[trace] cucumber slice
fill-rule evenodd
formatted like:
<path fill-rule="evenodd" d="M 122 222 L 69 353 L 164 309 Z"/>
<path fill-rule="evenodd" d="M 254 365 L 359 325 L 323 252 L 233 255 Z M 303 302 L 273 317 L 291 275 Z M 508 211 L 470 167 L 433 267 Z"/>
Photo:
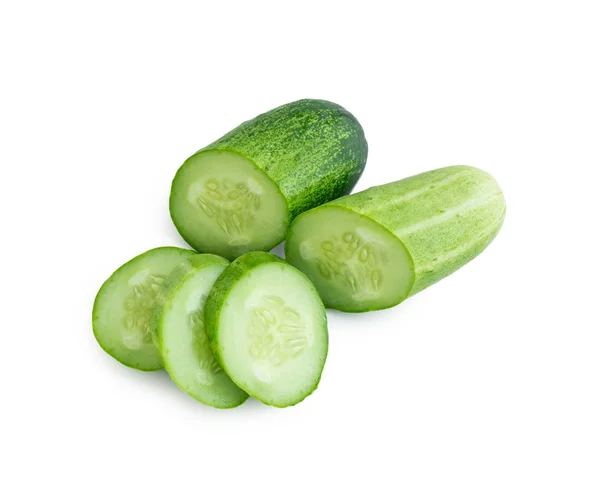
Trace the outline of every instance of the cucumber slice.
<path fill-rule="evenodd" d="M 354 116 L 338 105 L 323 100 L 305 99 L 281 106 L 242 124 L 186 160 L 177 173 L 173 181 L 170 199 L 170 211 L 173 222 L 184 239 L 198 251 L 217 254 L 232 259 L 252 250 L 269 250 L 282 241 L 290 221 L 301 212 L 351 192 L 364 169 L 368 149 L 362 128 Z"/>
<path fill-rule="evenodd" d="M 126 366 L 145 371 L 152 371 L 162 369 L 164 365 L 151 337 L 150 322 L 156 296 L 160 286 L 168 275 L 176 266 L 195 252 L 174 247 L 160 247 L 148 251 L 134 258 L 116 270 L 102 286 L 96 296 L 93 308 L 92 321 L 94 335 L 100 346 L 111 356 Z"/>
<path fill-rule="evenodd" d="M 317 388 L 326 359 L 328 346 L 327 318 L 323 304 L 313 285 L 304 274 L 276 256 L 263 252 L 251 252 L 237 259 L 218 278 L 207 299 L 205 311 L 206 331 L 211 341 L 214 353 L 227 373 L 236 384 L 250 395 L 266 404 L 278 407 L 291 406 L 303 400 Z"/>
<path fill-rule="evenodd" d="M 391 307 L 449 275 L 481 253 L 497 234 L 504 220 L 505 202 L 501 190 L 493 177 L 481 170 L 466 166 L 454 166 L 435 170 L 338 199 L 303 214 L 292 223 L 288 233 L 285 249 L 286 259 L 308 275 L 317 287 L 326 306 L 347 312 L 360 312 Z"/>
<path fill-rule="evenodd" d="M 204 309 L 206 298 L 216 279 L 229 263 L 226 259 L 210 254 L 201 254 L 192 256 L 177 266 L 167 278 L 159 290 L 151 324 L 152 336 L 160 351 L 167 371 L 175 384 L 191 396 L 203 403 L 218 408 L 233 408 L 245 402 L 249 395 L 236 386 L 222 369 L 213 355 L 204 327 Z"/>

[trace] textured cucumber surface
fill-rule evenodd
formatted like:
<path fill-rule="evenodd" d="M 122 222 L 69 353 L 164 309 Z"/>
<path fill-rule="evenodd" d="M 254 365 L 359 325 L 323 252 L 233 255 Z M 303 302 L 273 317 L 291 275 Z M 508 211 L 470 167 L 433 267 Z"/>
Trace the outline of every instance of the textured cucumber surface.
<path fill-rule="evenodd" d="M 276 256 L 263 252 L 251 252 L 237 259 L 217 279 L 206 301 L 205 314 L 206 331 L 212 344 L 213 352 L 226 372 L 236 384 L 250 395 L 266 404 L 278 407 L 291 406 L 303 400 L 317 388 L 326 359 L 328 346 L 328 338 L 326 312 L 318 293 L 308 278 L 301 272 Z"/>
<path fill-rule="evenodd" d="M 238 406 L 246 400 L 248 395 L 236 386 L 222 369 L 213 355 L 204 327 L 204 309 L 206 298 L 215 281 L 229 263 L 226 259 L 210 254 L 199 254 L 190 257 L 175 268 L 166 279 L 158 291 L 151 323 L 152 336 L 161 354 L 166 369 L 174 382 L 184 391 L 202 403 L 218 408 L 230 408 Z"/>
<path fill-rule="evenodd" d="M 172 247 L 160 247 L 148 251 L 134 258 L 119 268 L 107 279 L 98 292 L 93 306 L 92 323 L 94 335 L 99 344 L 107 353 L 126 366 L 145 371 L 152 371 L 162 369 L 164 364 L 152 340 L 150 322 L 158 290 L 165 279 L 174 268 L 188 257 L 195 255 L 194 251 Z"/>
<path fill-rule="evenodd" d="M 291 224 L 286 243 L 286 259 L 312 278 L 327 306 L 341 310 L 357 312 L 391 307 L 449 275 L 481 253 L 492 241 L 502 226 L 506 208 L 502 191 L 492 176 L 477 168 L 466 166 L 453 166 L 431 171 L 335 200 L 301 215 Z M 365 219 L 353 226 L 344 220 L 349 212 Z M 390 245 L 389 236 L 395 236 L 395 243 Z M 362 227 L 371 229 L 361 235 Z M 365 277 L 378 279 L 368 281 Z"/>
<path fill-rule="evenodd" d="M 172 185 L 170 207 L 172 219 L 184 239 L 198 251 L 213 252 L 232 258 L 250 250 L 268 250 L 282 241 L 289 222 L 300 213 L 350 192 L 364 170 L 368 148 L 362 128 L 354 116 L 337 104 L 321 100 L 305 99 L 278 107 L 242 124 L 188 159 L 177 172 Z M 228 152 L 244 160 L 263 173 L 273 182 L 274 189 L 256 187 L 256 174 L 248 167 L 249 182 L 243 178 L 242 167 L 239 175 L 232 176 L 220 167 L 234 162 L 229 156 L 222 156 L 223 161 L 208 161 L 204 156 L 209 152 Z M 259 217 L 263 206 L 273 204 L 271 209 L 274 228 L 267 232 L 258 230 L 264 217 Z M 279 196 L 283 199 L 286 207 L 281 207 Z M 213 220 L 214 224 L 207 224 L 207 220 Z"/>

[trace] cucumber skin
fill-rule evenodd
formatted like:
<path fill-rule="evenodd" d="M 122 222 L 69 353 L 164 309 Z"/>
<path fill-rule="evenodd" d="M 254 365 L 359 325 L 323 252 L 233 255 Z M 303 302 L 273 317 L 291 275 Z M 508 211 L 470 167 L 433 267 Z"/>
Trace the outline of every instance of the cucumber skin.
<path fill-rule="evenodd" d="M 222 368 L 228 373 L 218 346 L 218 331 L 221 306 L 226 302 L 228 294 L 242 277 L 260 265 L 271 263 L 280 263 L 293 268 L 292 265 L 275 255 L 261 251 L 255 251 L 243 255 L 235 260 L 224 270 L 215 283 L 206 301 L 205 308 L 205 329 L 214 354 Z M 280 408 L 291 406 L 299 403 L 281 406 L 249 394 L 254 398 L 268 405 Z M 307 397 L 315 391 L 320 383 L 322 372 L 317 379 L 313 388 L 303 399 Z M 318 292 L 308 277 L 306 282 L 311 286 L 316 297 L 320 299 Z M 324 326 L 328 326 L 326 315 L 322 321 Z M 325 357 L 328 351 L 328 338 L 327 336 L 325 351 Z M 240 384 L 230 376 L 235 384 Z"/>
<path fill-rule="evenodd" d="M 353 115 L 337 104 L 322 100 L 303 99 L 276 108 L 245 122 L 195 154 L 209 150 L 224 150 L 243 155 L 269 176 L 278 186 L 287 201 L 290 221 L 300 213 L 351 192 L 364 170 L 367 158 L 368 148 L 362 127 Z"/>
<path fill-rule="evenodd" d="M 120 363 L 127 367 L 141 371 L 149 372 L 164 369 L 164 364 L 154 368 L 141 368 L 132 364 L 128 364 L 116 358 L 102 343 L 94 328 L 94 322 L 97 316 L 96 309 L 100 294 L 105 286 L 105 285 L 109 285 L 111 280 L 116 274 L 135 260 L 144 256 L 149 253 L 161 250 L 172 249 L 182 251 L 182 260 L 184 260 L 184 256 L 188 254 L 192 256 L 197 254 L 196 251 L 170 246 L 164 246 L 151 249 L 134 257 L 122 265 L 116 270 L 111 275 L 102 285 L 95 298 L 92 313 L 92 331 L 97 342 L 103 350 Z"/>
<path fill-rule="evenodd" d="M 498 233 L 504 220 L 506 207 L 502 191 L 493 177 L 480 169 L 459 165 L 434 170 L 384 185 L 372 187 L 364 191 L 335 200 L 322 206 L 337 206 L 360 214 L 371 219 L 395 235 L 406 248 L 413 261 L 415 278 L 407 297 L 412 296 L 456 271 L 481 253 L 493 240 Z"/>

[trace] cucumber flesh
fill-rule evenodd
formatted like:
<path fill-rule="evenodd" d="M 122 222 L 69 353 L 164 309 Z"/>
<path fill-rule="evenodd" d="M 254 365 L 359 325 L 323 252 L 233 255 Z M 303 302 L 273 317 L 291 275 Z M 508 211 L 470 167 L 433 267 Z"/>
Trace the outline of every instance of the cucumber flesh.
<path fill-rule="evenodd" d="M 305 213 L 291 227 L 286 246 L 286 259 L 303 271 L 314 283 L 327 307 L 345 311 L 365 311 L 381 309 L 398 304 L 407 297 L 414 281 L 414 268 L 411 257 L 402 243 L 386 229 L 369 218 L 341 207 L 331 206 L 322 206 Z"/>
<path fill-rule="evenodd" d="M 291 406 L 301 401 L 315 390 L 319 382 L 327 354 L 328 342 L 326 315 L 323 304 L 313 285 L 304 274 L 274 255 L 262 252 L 253 252 L 240 257 L 229 266 L 216 282 L 208 298 L 206 308 L 206 326 L 215 354 L 233 381 L 250 395 L 266 404 L 278 407 Z"/>
<path fill-rule="evenodd" d="M 356 312 L 388 308 L 426 288 L 454 272 L 481 253 L 493 240 L 502 226 L 506 209 L 503 194 L 495 179 L 484 171 L 468 166 L 451 166 L 438 169 L 340 198 L 300 215 L 291 225 L 286 240 L 286 258 L 313 280 L 327 306 L 345 311 Z M 366 231 L 368 221 L 372 232 Z M 367 281 L 368 276 L 378 281 Z M 347 213 L 353 214 L 354 222 Z"/>
<path fill-rule="evenodd" d="M 209 254 L 194 255 L 177 267 L 164 282 L 158 294 L 158 299 L 152 321 L 152 331 L 161 352 L 166 369 L 175 384 L 191 396 L 203 403 L 218 408 L 231 408 L 241 405 L 249 396 L 234 384 L 221 367 L 213 355 L 204 327 L 204 309 L 206 298 L 216 279 L 227 266 L 229 262 L 223 258 Z"/>
<path fill-rule="evenodd" d="M 161 357 L 154 344 L 151 336 L 150 321 L 158 289 L 172 269 L 188 257 L 194 255 L 193 251 L 172 247 L 161 247 L 146 252 L 134 258 L 115 271 L 99 290 L 94 303 L 92 318 L 93 332 L 99 344 L 107 353 L 126 366 L 145 371 L 162 370 L 163 364 Z"/>
<path fill-rule="evenodd" d="M 199 251 L 216 254 L 231 259 L 252 250 L 269 250 L 283 240 L 289 222 L 287 202 L 278 187 L 267 175 L 244 156 L 228 151 L 204 150 L 189 158 L 179 170 L 173 182 L 170 209 L 172 218 L 180 233 L 191 246 Z"/>

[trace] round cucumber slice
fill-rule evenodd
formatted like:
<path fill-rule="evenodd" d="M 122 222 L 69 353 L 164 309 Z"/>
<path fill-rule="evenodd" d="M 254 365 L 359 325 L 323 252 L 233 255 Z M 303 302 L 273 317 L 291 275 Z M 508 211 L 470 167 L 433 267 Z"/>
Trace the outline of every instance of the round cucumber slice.
<path fill-rule="evenodd" d="M 99 344 L 107 353 L 126 366 L 145 371 L 151 371 L 163 369 L 163 362 L 152 340 L 150 328 L 150 321 L 159 287 L 174 267 L 196 252 L 174 247 L 160 247 L 148 251 L 134 258 L 116 270 L 102 286 L 96 296 L 93 308 L 92 321 L 94 335 Z"/>
<path fill-rule="evenodd" d="M 289 221 L 287 202 L 277 185 L 251 161 L 242 155 L 228 151 L 204 150 L 190 157 L 178 171 L 173 181 L 170 202 L 171 216 L 179 232 L 192 247 L 203 252 L 213 253 L 231 259 L 251 250 L 269 250 L 283 240 Z"/>
<path fill-rule="evenodd" d="M 398 304 L 408 296 L 414 280 L 414 267 L 411 257 L 400 240 L 386 229 L 369 218 L 337 206 L 321 206 L 303 214 L 295 220 L 288 234 L 286 245 L 286 259 L 303 271 L 314 283 L 327 307 L 350 312 L 357 312 L 381 309 Z"/>
<path fill-rule="evenodd" d="M 277 257 L 266 252 L 251 252 L 237 259 L 224 271 L 216 282 L 207 299 L 205 311 L 206 330 L 212 344 L 213 351 L 232 380 L 250 395 L 266 404 L 278 407 L 291 406 L 303 400 L 317 388 L 326 359 L 328 347 L 328 334 L 325 308 L 316 290 L 308 278 L 301 272 Z"/>
<path fill-rule="evenodd" d="M 241 405 L 249 396 L 234 384 L 221 367 L 213 355 L 204 327 L 204 309 L 206 298 L 217 278 L 229 263 L 226 259 L 210 254 L 200 254 L 191 257 L 176 267 L 167 278 L 159 290 L 151 324 L 152 335 L 162 355 L 165 367 L 175 384 L 191 396 L 203 403 L 218 408 L 231 408 Z"/>

